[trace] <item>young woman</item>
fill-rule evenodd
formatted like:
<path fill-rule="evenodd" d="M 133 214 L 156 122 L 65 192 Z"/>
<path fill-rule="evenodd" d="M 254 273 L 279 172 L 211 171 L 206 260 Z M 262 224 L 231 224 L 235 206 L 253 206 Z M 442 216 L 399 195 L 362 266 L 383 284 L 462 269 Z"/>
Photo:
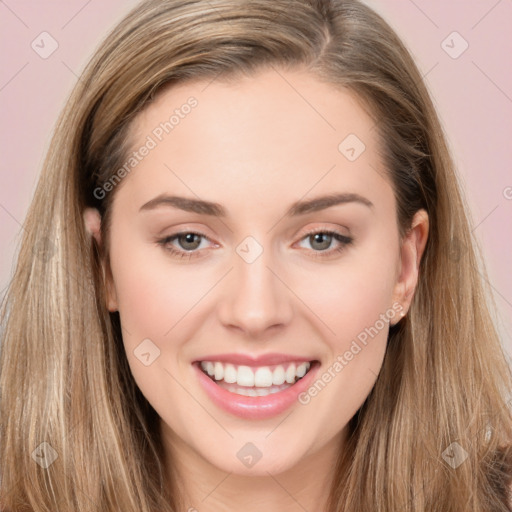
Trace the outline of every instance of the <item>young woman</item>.
<path fill-rule="evenodd" d="M 17 268 L 2 309 L 1 372 L 1 505 L 3 511 L 115 512 L 232 511 L 506 512 L 511 510 L 512 447 L 511 372 L 493 322 L 479 268 L 481 257 L 471 238 L 467 211 L 437 115 L 414 61 L 390 27 L 372 10 L 355 0 L 147 0 L 135 8 L 104 41 L 82 75 L 59 121 L 25 225 Z"/>

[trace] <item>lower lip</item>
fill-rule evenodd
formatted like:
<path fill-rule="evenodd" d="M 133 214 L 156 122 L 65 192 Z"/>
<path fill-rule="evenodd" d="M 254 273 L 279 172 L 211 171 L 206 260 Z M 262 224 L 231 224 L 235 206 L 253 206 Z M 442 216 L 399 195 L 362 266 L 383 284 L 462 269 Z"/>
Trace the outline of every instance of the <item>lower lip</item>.
<path fill-rule="evenodd" d="M 200 367 L 200 363 L 194 363 L 193 365 L 198 375 L 199 380 L 203 388 L 214 403 L 226 411 L 241 418 L 254 420 L 270 418 L 279 415 L 291 407 L 294 403 L 298 402 L 298 396 L 310 386 L 321 364 L 317 361 L 312 364 L 310 369 L 305 376 L 289 387 L 282 391 L 264 396 L 253 397 L 241 395 L 228 391 L 215 383 L 211 378 L 204 373 Z"/>

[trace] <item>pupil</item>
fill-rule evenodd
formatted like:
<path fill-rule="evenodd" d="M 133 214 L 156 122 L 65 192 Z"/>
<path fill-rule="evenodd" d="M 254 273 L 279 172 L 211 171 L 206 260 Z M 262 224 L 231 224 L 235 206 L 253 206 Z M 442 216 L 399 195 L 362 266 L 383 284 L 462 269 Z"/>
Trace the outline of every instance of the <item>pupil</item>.
<path fill-rule="evenodd" d="M 191 250 L 197 248 L 199 244 L 197 243 L 198 235 L 193 233 L 188 233 L 184 235 L 181 235 L 181 239 L 180 242 L 184 249 Z M 186 245 L 191 243 L 192 247 Z M 184 243 L 181 243 L 182 240 L 184 240 Z M 195 241 L 193 240 L 196 239 Z"/>
<path fill-rule="evenodd" d="M 313 235 L 316 244 L 317 241 L 323 247 L 318 247 L 321 249 L 327 249 L 330 245 L 331 239 L 331 235 L 330 235 L 323 233 L 317 233 Z"/>

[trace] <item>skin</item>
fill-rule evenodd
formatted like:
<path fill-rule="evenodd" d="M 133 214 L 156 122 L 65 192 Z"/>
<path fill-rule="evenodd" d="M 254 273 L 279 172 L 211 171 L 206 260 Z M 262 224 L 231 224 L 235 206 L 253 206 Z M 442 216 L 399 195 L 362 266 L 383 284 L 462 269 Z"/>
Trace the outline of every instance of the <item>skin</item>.
<path fill-rule="evenodd" d="M 115 191 L 110 240 L 110 278 L 107 308 L 120 313 L 126 354 L 136 383 L 160 416 L 167 460 L 172 460 L 181 475 L 184 505 L 201 511 L 256 510 L 278 511 L 323 510 L 336 456 L 343 447 L 348 422 L 367 398 L 379 374 L 386 347 L 389 323 L 306 405 L 298 403 L 281 415 L 265 420 L 244 420 L 219 409 L 202 390 L 190 363 L 206 354 L 232 352 L 258 355 L 274 351 L 320 359 L 324 371 L 349 349 L 354 338 L 398 302 L 406 313 L 417 283 L 419 262 L 428 236 L 428 215 L 423 211 L 416 213 L 409 236 L 399 242 L 395 198 L 378 153 L 375 124 L 351 93 L 320 82 L 306 72 L 267 70 L 230 84 L 219 81 L 183 83 L 165 91 L 137 117 L 133 126 L 134 150 L 140 147 L 156 127 L 193 95 L 199 103 L 123 180 Z M 228 212 L 223 219 L 166 206 L 140 212 L 140 207 L 163 192 L 220 203 Z M 292 203 L 336 192 L 356 192 L 373 202 L 373 209 L 353 201 L 292 218 L 284 215 Z M 202 233 L 197 258 L 177 258 L 156 241 L 182 231 Z M 367 148 L 355 161 L 349 161 L 337 148 L 346 135 L 355 133 Z M 355 238 L 353 243 L 333 252 L 342 245 L 333 238 L 331 244 L 306 235 L 311 229 L 327 229 Z M 253 263 L 247 263 L 235 250 L 248 235 L 254 237 L 264 251 Z M 138 345 L 147 337 L 160 349 L 160 356 L 147 367 L 133 354 Z M 235 455 L 249 441 L 263 453 L 261 459 L 249 469 Z M 99 214 L 89 208 L 84 217 L 88 228 L 101 244 Z M 167 244 L 184 252 L 191 247 L 181 238 Z M 390 324 L 401 320 L 397 313 Z"/>

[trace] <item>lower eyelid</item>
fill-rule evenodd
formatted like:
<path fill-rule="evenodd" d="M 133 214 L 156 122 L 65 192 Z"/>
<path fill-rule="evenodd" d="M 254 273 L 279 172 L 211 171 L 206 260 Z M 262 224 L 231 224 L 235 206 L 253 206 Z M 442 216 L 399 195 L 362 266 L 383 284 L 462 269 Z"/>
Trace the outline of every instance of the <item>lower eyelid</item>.
<path fill-rule="evenodd" d="M 353 243 L 353 238 L 334 231 L 324 230 L 317 230 L 319 231 L 314 231 L 303 236 L 299 241 L 299 243 L 317 234 L 322 234 L 331 236 L 334 241 L 333 247 L 323 250 L 316 250 L 307 248 L 303 249 L 313 253 L 315 257 L 316 256 L 327 256 L 343 250 L 349 245 Z"/>
<path fill-rule="evenodd" d="M 191 250 L 179 249 L 169 244 L 174 241 L 181 235 L 194 234 L 210 242 L 214 246 L 218 246 L 218 244 L 214 242 L 208 236 L 198 232 L 192 231 L 185 231 L 172 234 L 156 242 L 171 253 L 177 256 L 190 258 L 202 255 L 207 248 Z M 346 246 L 353 242 L 353 238 L 335 231 L 326 229 L 322 230 L 320 229 L 305 234 L 298 240 L 301 242 L 309 237 L 320 233 L 332 236 L 338 243 L 338 247 L 336 247 L 321 251 L 309 250 L 319 256 L 331 254 L 341 250 Z"/>
<path fill-rule="evenodd" d="M 164 238 L 159 242 L 163 245 L 169 245 L 173 242 L 177 240 L 181 236 L 191 234 L 197 235 L 201 239 L 200 243 L 205 240 L 211 242 L 211 244 L 216 245 L 210 238 L 203 234 L 196 232 L 190 231 L 185 232 L 181 232 Z M 195 252 L 199 252 L 205 248 L 191 250 L 179 249 L 172 246 L 176 251 L 191 254 Z"/>

